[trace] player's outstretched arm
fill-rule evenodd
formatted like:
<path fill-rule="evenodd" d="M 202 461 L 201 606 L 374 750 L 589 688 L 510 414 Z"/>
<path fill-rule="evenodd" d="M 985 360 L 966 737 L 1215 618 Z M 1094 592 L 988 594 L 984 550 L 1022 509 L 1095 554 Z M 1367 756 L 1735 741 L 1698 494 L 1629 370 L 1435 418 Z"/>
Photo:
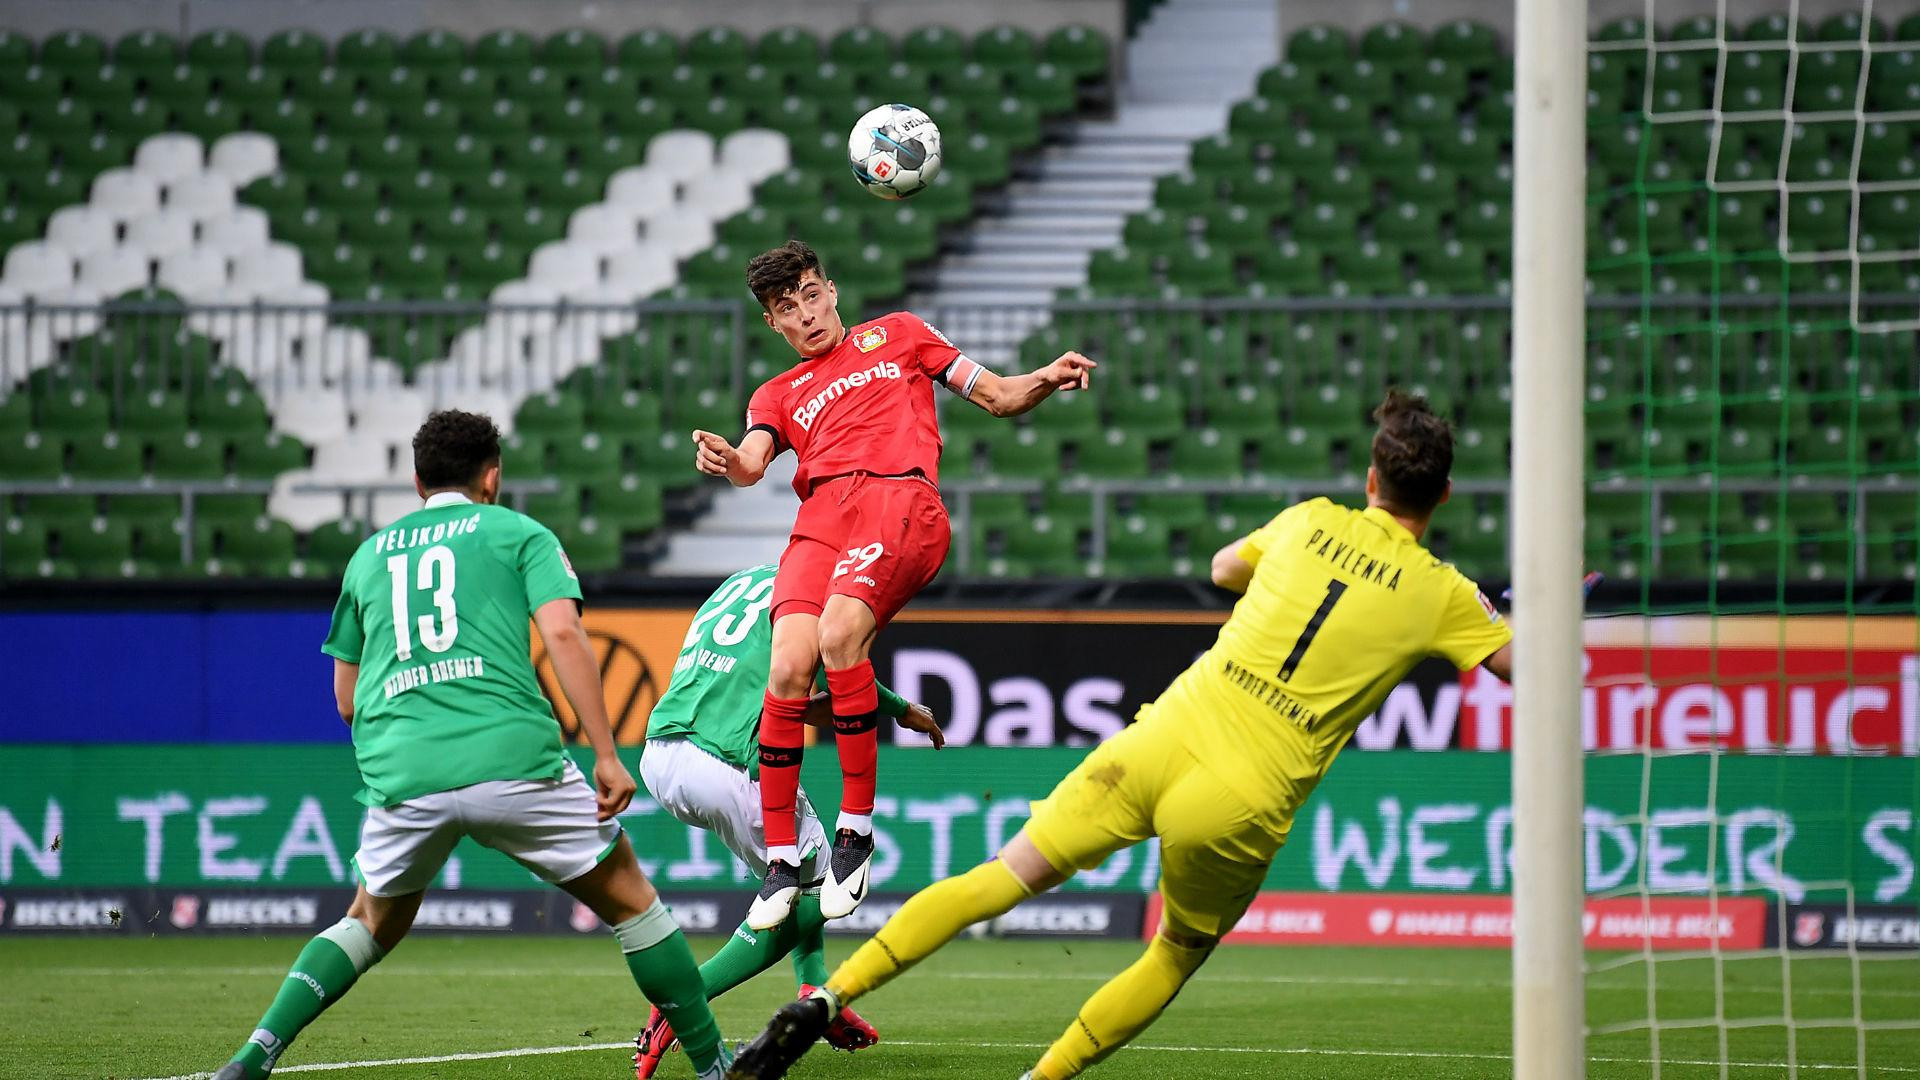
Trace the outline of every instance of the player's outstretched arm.
<path fill-rule="evenodd" d="M 562 691 L 577 717 L 580 729 L 595 753 L 594 777 L 600 820 L 604 821 L 627 809 L 638 786 L 617 755 L 617 749 L 605 708 L 599 670 L 573 598 L 559 598 L 542 605 L 534 613 L 534 621 L 539 630 Z"/>
<path fill-rule="evenodd" d="M 748 432 L 737 449 L 723 437 L 713 433 L 697 430 L 691 434 L 696 447 L 696 468 L 703 474 L 726 477 L 736 488 L 755 485 L 764 475 L 777 450 L 772 436 L 765 431 L 756 429 Z"/>
<path fill-rule="evenodd" d="M 1502 646 L 1484 661 L 1481 666 L 1501 680 L 1510 683 L 1512 679 L 1513 644 L 1510 642 Z"/>
<path fill-rule="evenodd" d="M 334 666 L 333 689 L 337 710 L 345 723 L 351 725 L 354 718 L 354 704 L 359 668 L 358 664 L 351 663 L 335 658 Z"/>
<path fill-rule="evenodd" d="M 970 401 L 997 417 L 1013 417 L 1029 412 L 1057 390 L 1083 390 L 1089 387 L 1091 371 L 1099 365 L 1077 352 L 1068 351 L 1048 365 L 1026 374 L 1005 377 L 983 370 L 968 397 Z"/>
<path fill-rule="evenodd" d="M 1241 557 L 1240 553 L 1248 538 L 1243 537 L 1230 543 L 1214 554 L 1211 564 L 1211 579 L 1218 587 L 1244 595 L 1253 577 L 1254 565 Z"/>

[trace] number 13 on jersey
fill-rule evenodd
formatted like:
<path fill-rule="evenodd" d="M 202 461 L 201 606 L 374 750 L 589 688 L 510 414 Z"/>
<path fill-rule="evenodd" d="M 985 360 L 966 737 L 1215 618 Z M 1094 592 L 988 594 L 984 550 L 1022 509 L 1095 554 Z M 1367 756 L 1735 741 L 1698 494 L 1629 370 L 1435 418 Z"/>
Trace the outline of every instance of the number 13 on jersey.
<path fill-rule="evenodd" d="M 415 623 L 410 616 L 410 599 L 414 589 L 429 592 L 435 613 L 417 617 L 417 628 L 421 644 L 433 653 L 444 653 L 452 647 L 459 632 L 455 599 L 456 564 L 453 552 L 445 545 L 436 545 L 421 553 L 415 573 L 409 574 L 410 553 L 399 553 L 388 558 L 387 566 L 391 581 L 392 615 L 397 659 L 406 661 L 412 658 Z"/>

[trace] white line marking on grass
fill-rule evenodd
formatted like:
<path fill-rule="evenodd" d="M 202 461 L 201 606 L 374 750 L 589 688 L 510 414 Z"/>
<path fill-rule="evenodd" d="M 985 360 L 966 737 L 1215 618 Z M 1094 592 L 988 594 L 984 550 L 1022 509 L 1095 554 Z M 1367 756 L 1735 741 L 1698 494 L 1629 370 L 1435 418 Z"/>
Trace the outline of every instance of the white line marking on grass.
<path fill-rule="evenodd" d="M 1300 1057 L 1341 1057 L 1509 1062 L 1510 1055 L 1470 1052 L 1298 1047 L 1250 1047 L 1134 1044 L 1123 1048 L 1128 1052 L 1249 1054 Z M 553 1055 L 585 1051 L 631 1049 L 631 1042 L 619 1042 L 526 1048 L 350 1062 L 316 1063 L 282 1066 L 275 1075 Z M 1049 1042 L 974 1042 L 951 1040 L 883 1040 L 882 1046 L 1033 1050 L 1047 1049 Z M 1787 1068 L 1785 1061 L 1728 1061 L 1729 1068 L 1777 1070 Z M 1800 1063 L 1799 1069 L 1817 1071 L 1856 1072 L 1856 1064 Z M 1653 1065 L 1650 1059 L 1590 1055 L 1591 1063 Z M 1920 1068 L 1877 1063 L 1875 1072 L 1886 1074 L 1920 1075 Z M 1723 1063 L 1714 1060 L 1661 1058 L 1660 1065 L 1717 1066 Z M 157 1078 L 151 1080 L 210 1080 L 212 1073 L 204 1072 Z"/>
<path fill-rule="evenodd" d="M 274 1070 L 275 1075 L 304 1072 L 315 1072 L 384 1067 L 553 1055 L 575 1052 L 632 1049 L 634 1043 L 630 1042 L 602 1043 L 526 1048 L 349 1062 L 315 1063 L 281 1066 Z M 212 1072 L 196 1072 L 151 1080 L 211 1080 Z"/>

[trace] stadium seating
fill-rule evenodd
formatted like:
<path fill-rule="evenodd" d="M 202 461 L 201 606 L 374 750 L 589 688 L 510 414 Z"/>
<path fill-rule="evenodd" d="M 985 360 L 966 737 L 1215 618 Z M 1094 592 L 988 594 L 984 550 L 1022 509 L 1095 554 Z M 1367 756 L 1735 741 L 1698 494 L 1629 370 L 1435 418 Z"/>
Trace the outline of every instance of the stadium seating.
<path fill-rule="evenodd" d="M 1188 170 L 1160 179 L 1152 207 L 1125 222 L 1122 246 L 1093 255 L 1086 286 L 1063 292 L 1062 301 L 1133 301 L 1124 316 L 1064 308 L 1022 345 L 1023 362 L 1043 363 L 1068 346 L 1102 358 L 1095 428 L 1126 427 L 1147 437 L 1144 452 L 1088 454 L 1069 439 L 1059 459 L 1025 466 L 1062 484 L 1181 476 L 1218 482 L 1248 476 L 1318 485 L 1355 477 L 1366 465 L 1367 407 L 1389 383 L 1427 391 L 1459 424 L 1457 479 L 1496 483 L 1507 473 L 1507 314 L 1495 300 L 1510 291 L 1511 63 L 1493 28 L 1462 20 L 1428 33 L 1405 23 L 1382 23 L 1359 33 L 1312 25 L 1290 35 L 1283 62 L 1261 74 L 1255 96 L 1233 105 L 1227 131 L 1194 142 Z M 1591 290 L 1600 297 L 1721 293 L 1758 306 L 1698 317 L 1705 329 L 1640 341 L 1636 308 L 1598 310 L 1591 318 L 1589 468 L 1599 479 L 1845 481 L 1856 475 L 1914 480 L 1920 469 L 1913 433 L 1920 394 L 1912 330 L 1860 333 L 1853 364 L 1844 303 L 1802 301 L 1796 294 L 1846 294 L 1848 262 L 1788 263 L 1781 253 L 1845 252 L 1854 224 L 1847 194 L 1705 191 L 1712 127 L 1703 120 L 1652 124 L 1640 107 L 1651 99 L 1655 116 L 1711 106 L 1717 52 L 1665 52 L 1650 72 L 1642 49 L 1593 52 L 1589 76 Z M 1637 514 L 1606 513 L 1588 536 L 1589 563 L 1623 577 L 1751 579 L 1745 504 L 1710 536 L 1704 525 L 1649 538 Z M 1743 122 L 1739 114 L 1781 108 L 1788 47 L 1783 19 L 1759 16 L 1740 28 L 1743 38 L 1780 47 L 1732 53 L 1725 95 L 1729 124 L 1717 156 L 1720 179 L 1774 177 L 1784 142 L 1780 123 Z M 1504 576 L 1505 501 L 1476 495 L 1468 512 L 1443 512 L 1434 544 L 1470 571 Z M 1193 313 L 1162 301 L 1288 297 L 1342 299 L 1461 297 L 1454 312 Z M 1916 524 L 1897 501 L 1867 500 L 1861 574 L 1914 579 Z M 1872 109 L 1909 108 L 1920 96 L 1920 18 L 1873 30 L 1876 39 L 1915 45 L 1875 54 L 1868 90 Z M 1847 178 L 1856 125 L 1802 123 L 1789 133 L 1788 180 Z M 1860 250 L 1909 251 L 1920 224 L 1920 201 L 1903 192 L 1865 193 L 1858 209 Z M 1852 111 L 1860 57 L 1845 51 L 1809 53 L 1795 83 L 1796 107 Z M 1861 178 L 1912 179 L 1920 128 L 1876 119 L 1863 127 Z M 1790 578 L 1844 578 L 1850 567 L 1818 533 L 1802 530 L 1779 571 Z M 1079 574 L 1090 549 L 1084 530 L 1078 545 L 1009 553 L 990 573 Z M 1920 290 L 1920 262 L 1863 263 L 1864 291 L 1908 297 Z M 1173 528 L 1172 551 L 1202 561 L 1224 533 L 1205 522 Z M 1035 499 L 984 527 L 994 555 Z M 1839 22 L 1803 28 L 1807 39 L 1858 41 L 1860 27 Z M 1646 28 L 1629 19 L 1601 28 L 1600 40 L 1643 42 Z M 1165 403 L 1147 419 L 1137 413 L 1143 383 Z M 1656 31 L 1677 40 L 1701 34 L 1692 21 Z M 1779 318 L 1781 295 L 1794 296 L 1794 316 Z M 1911 300 L 1889 314 L 1910 320 Z"/>
<path fill-rule="evenodd" d="M 741 296 L 744 257 L 796 234 L 813 239 L 831 264 L 849 315 L 904 293 L 906 265 L 933 256 L 942 229 L 972 214 L 975 190 L 1005 183 L 1013 157 L 1039 143 L 1042 120 L 1078 109 L 1081 91 L 1104 80 L 1110 43 L 1095 31 L 1072 27 L 1041 39 L 1004 27 L 971 37 L 931 27 L 895 39 L 864 29 L 821 38 L 796 26 L 749 40 L 721 27 L 681 40 L 649 30 L 613 42 L 579 29 L 549 35 L 356 32 L 335 43 L 295 30 L 257 41 L 219 29 L 184 40 L 149 30 L 111 43 L 77 30 L 39 42 L 0 32 L 0 156 L 8 197 L 0 222 L 0 300 L 78 306 L 125 299 L 121 312 L 5 317 L 12 386 L 0 386 L 0 470 L 8 479 L 274 481 L 272 499 L 253 493 L 196 497 L 195 566 L 180 564 L 178 530 L 128 524 L 119 499 L 79 497 L 65 526 L 22 504 L 1 509 L 0 572 L 8 576 L 324 575 L 341 568 L 344 499 L 306 485 L 405 482 L 402 441 L 428 408 L 447 400 L 534 422 L 571 401 L 587 425 L 556 441 L 553 428 L 517 434 L 512 459 L 594 470 L 592 482 L 540 497 L 584 570 L 621 564 L 620 538 L 661 526 L 664 494 L 696 482 L 663 431 L 738 416 L 738 380 L 768 373 L 779 360 L 755 338 L 745 371 L 734 371 L 732 330 L 712 316 L 637 325 L 632 313 L 445 308 L 439 317 L 296 317 L 271 306 L 353 300 L 621 304 L 649 297 L 692 302 Z M 867 198 L 845 182 L 844 119 L 898 97 L 922 102 L 950 134 L 948 166 L 934 190 L 907 206 Z M 373 500 L 375 522 L 412 505 L 405 492 Z M 175 301 L 230 307 L 180 316 Z"/>

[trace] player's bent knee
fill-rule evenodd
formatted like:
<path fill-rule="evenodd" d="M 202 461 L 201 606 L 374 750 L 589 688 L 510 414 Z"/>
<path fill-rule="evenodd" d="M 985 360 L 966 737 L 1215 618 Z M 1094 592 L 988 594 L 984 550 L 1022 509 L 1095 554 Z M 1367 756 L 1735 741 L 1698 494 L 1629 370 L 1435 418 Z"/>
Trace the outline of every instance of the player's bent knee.
<path fill-rule="evenodd" d="M 812 692 L 814 672 L 819 662 L 818 655 L 810 648 L 797 646 L 775 650 L 769 672 L 769 688 L 776 697 L 791 699 L 805 698 Z"/>

